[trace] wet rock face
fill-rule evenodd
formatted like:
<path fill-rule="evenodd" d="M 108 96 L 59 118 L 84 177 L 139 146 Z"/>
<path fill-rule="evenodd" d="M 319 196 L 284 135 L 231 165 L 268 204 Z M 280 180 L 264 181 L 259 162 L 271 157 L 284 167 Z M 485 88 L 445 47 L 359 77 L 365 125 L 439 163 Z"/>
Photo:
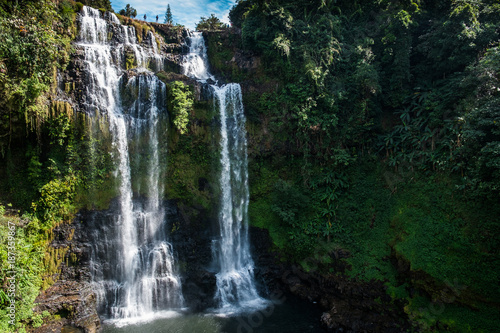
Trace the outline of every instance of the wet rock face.
<path fill-rule="evenodd" d="M 290 291 L 304 299 L 319 303 L 327 310 L 321 318 L 322 322 L 330 331 L 355 332 L 407 332 L 408 324 L 402 305 L 392 304 L 391 299 L 386 292 L 383 283 L 378 281 L 364 282 L 353 281 L 345 275 L 325 274 L 310 274 L 297 267 L 293 267 L 284 273 L 282 279 L 284 283 L 288 285 Z"/>
<path fill-rule="evenodd" d="M 83 50 L 75 48 L 72 58 L 65 70 L 57 72 L 57 79 L 56 100 L 61 101 L 68 101 L 78 112 L 80 103 L 83 102 L 83 93 L 82 93 L 84 85 L 83 59 L 84 55 Z"/>
<path fill-rule="evenodd" d="M 184 45 L 188 36 L 188 31 L 184 28 L 173 27 L 172 25 L 162 24 L 160 23 L 150 22 L 149 25 L 153 27 L 156 31 L 158 33 L 163 37 L 166 44 Z"/>
<path fill-rule="evenodd" d="M 37 297 L 37 303 L 36 312 L 48 311 L 52 315 L 58 315 L 62 319 L 54 322 L 33 331 L 39 333 L 62 331 L 64 326 L 68 330 L 72 328 L 73 332 L 96 333 L 100 328 L 100 320 L 96 310 L 96 299 L 94 291 L 89 283 L 70 281 L 58 281 L 51 287 Z"/>
<path fill-rule="evenodd" d="M 216 286 L 215 274 L 211 269 L 212 263 L 211 240 L 213 221 L 207 211 L 202 206 L 188 207 L 183 205 L 174 200 L 169 200 L 164 203 L 166 211 L 166 229 L 170 234 L 169 238 L 173 246 L 176 261 L 182 280 L 182 289 L 186 307 L 195 312 L 201 311 L 214 306 L 214 298 Z M 65 268 L 68 279 L 73 278 L 75 288 L 79 283 L 84 289 L 90 279 L 90 269 L 92 254 L 92 245 L 95 240 L 90 237 L 89 230 L 98 230 L 108 223 L 112 223 L 113 216 L 118 208 L 118 204 L 115 199 L 110 205 L 110 209 L 101 211 L 81 211 L 74 222 L 76 228 L 72 245 L 72 251 L 78 255 L 78 266 L 71 268 Z M 81 313 L 82 319 L 77 323 L 82 323 L 79 327 L 84 327 L 83 323 L 88 323 L 86 313 L 90 313 L 90 308 Z M 94 303 L 88 303 L 93 312 L 97 313 L 94 294 Z M 47 299 L 47 307 L 52 307 L 57 305 L 51 305 L 52 299 Z M 61 299 L 62 304 L 70 304 L 67 299 Z"/>
<path fill-rule="evenodd" d="M 261 59 L 253 54 L 253 52 L 240 50 L 237 50 L 234 55 L 232 59 L 231 58 L 230 63 L 235 63 L 238 68 L 246 70 L 257 70 L 261 65 Z"/>
<path fill-rule="evenodd" d="M 211 100 L 213 97 L 212 91 L 210 88 L 209 82 L 205 83 L 200 82 L 183 74 L 179 74 L 175 72 L 160 71 L 157 75 L 164 83 L 170 83 L 176 81 L 180 81 L 189 86 L 193 87 L 194 97 L 195 101 L 204 102 Z"/>
<path fill-rule="evenodd" d="M 264 296 L 267 297 L 274 295 L 281 295 L 286 289 L 280 279 L 284 267 L 282 263 L 280 262 L 278 253 L 272 252 L 273 245 L 267 230 L 249 226 L 250 247 L 251 253 L 255 264 L 254 273 L 259 293 Z"/>
<path fill-rule="evenodd" d="M 198 312 L 206 309 L 215 306 L 214 299 L 216 288 L 216 279 L 213 267 L 212 249 L 211 249 L 214 220 L 211 218 L 210 213 L 200 206 L 190 207 L 184 205 L 174 200 L 168 201 L 167 219 L 172 228 L 171 241 L 177 257 L 182 281 L 182 287 L 185 304 L 191 311 Z"/>
<path fill-rule="evenodd" d="M 90 80 L 85 74 L 85 53 L 83 48 L 77 44 L 74 44 L 74 51 L 71 56 L 71 60 L 66 69 L 58 72 L 56 96 L 56 100 L 69 102 L 77 112 L 85 112 L 85 106 L 87 102 L 85 99 L 85 89 L 91 84 Z M 177 73 L 181 72 L 182 55 L 188 52 L 189 48 L 185 41 L 189 34 L 186 29 L 155 23 L 149 23 L 140 22 L 150 28 L 159 43 L 158 49 L 163 57 L 163 68 L 166 72 Z M 137 65 L 134 52 L 131 45 L 126 43 L 127 38 L 123 31 L 123 27 L 117 24 L 108 24 L 108 40 L 110 44 L 115 46 L 122 45 L 123 49 L 118 56 L 112 51 L 113 57 L 117 56 L 120 59 L 112 59 L 112 61 L 121 66 L 124 71 L 133 70 Z M 152 39 L 143 35 L 142 41 L 137 44 L 146 47 L 152 48 Z M 126 19 L 124 23 L 133 26 L 132 20 Z M 161 68 L 153 68 L 156 73 Z"/>
<path fill-rule="evenodd" d="M 67 249 L 63 259 L 58 272 L 50 277 L 56 282 L 39 295 L 35 301 L 38 305 L 34 309 L 36 313 L 48 312 L 53 316 L 58 316 L 60 320 L 52 321 L 41 327 L 32 331 L 36 333 L 61 332 L 71 332 L 94 333 L 100 329 L 100 320 L 96 310 L 96 295 L 90 283 L 90 273 L 88 265 L 82 264 L 88 260 L 88 252 L 85 244 L 79 236 L 83 233 L 82 226 L 78 221 L 71 224 L 64 223 L 53 229 L 53 240 L 49 246 L 56 249 Z"/>

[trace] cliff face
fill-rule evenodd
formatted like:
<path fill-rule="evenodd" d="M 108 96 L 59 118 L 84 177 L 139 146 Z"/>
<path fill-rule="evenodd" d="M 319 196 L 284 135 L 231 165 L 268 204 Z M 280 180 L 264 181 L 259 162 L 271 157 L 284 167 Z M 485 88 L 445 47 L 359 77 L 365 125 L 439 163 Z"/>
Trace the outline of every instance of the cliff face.
<path fill-rule="evenodd" d="M 137 54 L 136 46 L 151 48 L 153 43 L 152 34 L 159 53 L 162 57 L 161 69 L 155 67 L 154 63 L 146 64 L 150 69 L 157 73 L 162 70 L 173 73 L 180 74 L 181 70 L 181 55 L 187 51 L 186 38 L 189 32 L 184 28 L 134 20 L 126 17 L 119 16 L 121 22 L 134 30 L 126 31 L 118 24 L 108 26 L 106 42 L 120 48 L 112 61 L 127 71 L 127 76 L 136 75 L 136 69 L 140 61 L 141 54 Z M 90 83 L 89 78 L 85 77 L 84 70 L 85 53 L 83 48 L 78 42 L 79 36 L 73 44 L 74 52 L 68 65 L 65 70 L 58 73 L 57 82 L 57 93 L 55 100 L 68 101 L 77 112 L 85 112 L 84 107 L 86 103 L 84 93 Z M 134 38 L 134 45 L 128 40 Z M 77 19 L 76 24 L 81 24 Z"/>

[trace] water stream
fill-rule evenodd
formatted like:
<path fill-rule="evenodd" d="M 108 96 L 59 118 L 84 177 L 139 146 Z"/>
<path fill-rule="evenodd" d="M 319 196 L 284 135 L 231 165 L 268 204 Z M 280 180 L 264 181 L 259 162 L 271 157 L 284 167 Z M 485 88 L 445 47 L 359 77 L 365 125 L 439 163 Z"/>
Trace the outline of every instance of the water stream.
<path fill-rule="evenodd" d="M 220 169 L 219 184 L 221 192 L 219 212 L 219 233 L 213 242 L 213 254 L 218 270 L 216 277 L 217 290 L 215 297 L 219 306 L 218 311 L 228 313 L 265 306 L 266 302 L 258 295 L 254 280 L 254 264 L 250 254 L 248 232 L 248 212 L 249 194 L 247 148 L 244 110 L 240 85 L 236 83 L 221 85 L 215 83 L 210 85 L 214 96 L 215 108 L 219 111 L 220 123 Z M 183 66 L 183 73 L 204 83 L 208 80 L 215 81 L 209 71 L 205 44 L 201 32 L 192 32 L 190 38 L 190 52 L 185 58 Z"/>
<path fill-rule="evenodd" d="M 182 308 L 183 304 L 180 279 L 177 273 L 172 245 L 166 238 L 166 222 L 163 200 L 164 177 L 160 164 L 165 162 L 162 157 L 165 147 L 160 147 L 159 132 L 161 119 L 166 117 L 166 86 L 146 66 L 158 69 L 162 64 L 162 58 L 157 52 L 155 36 L 149 33 L 149 48 L 137 44 L 134 27 L 121 26 L 113 13 L 102 14 L 97 10 L 85 6 L 80 17 L 81 32 L 78 44 L 85 52 L 85 74 L 89 83 L 85 92 L 85 105 L 89 114 L 99 113 L 107 117 L 113 145 L 113 159 L 116 165 L 119 194 L 118 207 L 111 218 L 111 223 L 92 222 L 94 226 L 91 230 L 93 239 L 91 267 L 93 281 L 98 297 L 98 308 L 104 317 L 123 324 L 134 323 L 141 319 L 165 315 L 165 311 Z M 126 47 L 134 52 L 137 68 L 134 75 L 125 75 L 122 56 Z M 145 142 L 142 154 L 137 152 L 132 160 L 130 152 L 138 142 Z M 140 174 L 142 169 L 142 180 L 134 179 L 135 175 Z M 133 192 L 133 183 L 137 183 L 136 189 L 141 195 Z"/>

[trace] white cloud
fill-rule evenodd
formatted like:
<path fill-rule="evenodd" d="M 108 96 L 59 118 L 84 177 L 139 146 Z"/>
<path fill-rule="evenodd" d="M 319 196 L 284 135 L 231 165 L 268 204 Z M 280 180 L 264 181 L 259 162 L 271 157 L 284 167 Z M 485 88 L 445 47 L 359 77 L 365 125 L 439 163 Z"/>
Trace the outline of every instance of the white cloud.
<path fill-rule="evenodd" d="M 221 21 L 225 23 L 230 24 L 229 15 L 229 10 L 226 10 L 221 18 Z"/>
<path fill-rule="evenodd" d="M 231 0 L 222 0 L 218 1 L 204 0 L 174 0 L 170 1 L 166 0 L 150 0 L 146 1 L 136 0 L 112 0 L 112 7 L 117 12 L 129 4 L 137 10 L 137 19 L 142 19 L 145 13 L 147 16 L 147 21 L 155 21 L 156 15 L 158 15 L 160 24 L 164 22 L 165 12 L 168 4 L 170 4 L 172 14 L 175 23 L 183 24 L 188 28 L 193 30 L 201 17 L 207 17 L 213 13 L 224 22 L 229 23 L 228 15 L 230 8 L 234 5 L 235 1 Z"/>

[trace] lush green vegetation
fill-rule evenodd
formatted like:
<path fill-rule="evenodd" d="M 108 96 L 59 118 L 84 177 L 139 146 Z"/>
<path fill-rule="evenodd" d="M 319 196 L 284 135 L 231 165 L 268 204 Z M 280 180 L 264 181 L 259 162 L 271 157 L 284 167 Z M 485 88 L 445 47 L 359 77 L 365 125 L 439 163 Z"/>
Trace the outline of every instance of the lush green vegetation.
<path fill-rule="evenodd" d="M 263 56 L 268 76 L 282 79 L 279 89 L 261 97 L 259 110 L 274 119 L 281 132 L 297 133 L 296 150 L 308 159 L 321 159 L 327 164 L 339 157 L 356 156 L 359 152 L 383 150 L 391 167 L 411 163 L 413 168 L 427 169 L 442 169 L 480 168 L 477 163 L 471 164 L 470 154 L 482 147 L 471 148 L 472 142 L 483 136 L 476 131 L 478 113 L 484 112 L 495 113 L 493 109 L 482 111 L 497 94 L 494 90 L 498 81 L 495 59 L 498 55 L 498 7 L 494 1 L 480 3 L 441 1 L 431 4 L 358 1 L 350 5 L 340 5 L 329 1 L 305 2 L 264 2 L 240 1 L 231 14 L 234 24 L 241 26 L 243 46 Z M 467 184 L 476 188 L 487 179 Z M 497 138 L 488 138 L 488 142 L 496 142 Z M 488 127 L 488 133 L 495 134 Z M 484 148 L 493 151 L 494 147 Z"/>
<path fill-rule="evenodd" d="M 211 14 L 211 16 L 207 18 L 203 17 L 200 18 L 200 22 L 197 23 L 196 28 L 197 31 L 217 31 L 223 29 L 225 26 L 223 22 L 213 14 Z"/>
<path fill-rule="evenodd" d="M 71 221 L 77 209 L 83 206 L 106 206 L 112 195 L 101 199 L 109 185 L 112 165 L 108 154 L 99 154 L 109 150 L 109 143 L 104 135 L 94 136 L 99 129 L 99 120 L 76 115 L 69 103 L 54 101 L 57 70 L 64 70 L 69 61 L 71 50 L 71 40 L 76 36 L 75 15 L 83 5 L 72 1 L 20 1 L 16 2 L 0 2 L 0 110 L 1 122 L 0 147 L 1 151 L 0 186 L 0 243 L 0 279 L 6 287 L 14 267 L 16 282 L 16 293 L 9 295 L 4 288 L 0 293 L 0 311 L 2 315 L 0 332 L 24 332 L 26 327 L 36 327 L 42 324 L 42 314 L 33 314 L 34 301 L 40 290 L 54 283 L 59 271 L 59 263 L 64 260 L 65 250 L 56 251 L 49 246 L 53 236 L 52 229 L 59 224 Z M 11 326 L 8 315 L 11 301 L 15 302 L 15 319 Z M 85 199 L 97 193 L 96 200 L 88 203 Z M 9 261 L 12 252 L 16 254 L 14 262 Z M 15 244 L 15 251 L 9 250 L 11 243 Z"/>
<path fill-rule="evenodd" d="M 1 266 L 0 277 L 6 287 L 0 291 L 1 312 L 2 318 L 0 322 L 0 332 L 12 332 L 14 327 L 21 332 L 25 332 L 23 323 L 31 322 L 33 326 L 40 326 L 42 319 L 42 315 L 33 313 L 32 308 L 34 302 L 42 285 L 41 275 L 44 270 L 43 263 L 44 251 L 44 247 L 40 245 L 40 240 L 38 236 L 30 230 L 23 228 L 23 224 L 28 223 L 28 218 L 24 216 L 21 218 L 5 213 L 5 207 L 0 205 L 0 241 L 2 249 L 0 252 L 1 258 Z M 18 296 L 14 302 L 16 321 L 13 327 L 9 322 L 12 319 L 8 316 L 11 312 L 11 298 L 10 291 L 6 286 L 15 283 L 15 292 Z M 14 237 L 14 241 L 15 245 L 9 249 L 11 241 L 9 240 L 9 236 Z M 9 258 L 12 254 L 14 260 L 10 262 Z M 14 270 L 16 274 L 11 273 Z"/>
<path fill-rule="evenodd" d="M 170 104 L 170 108 L 172 115 L 173 119 L 172 120 L 174 127 L 178 130 L 180 134 L 185 134 L 187 130 L 187 126 L 189 121 L 189 114 L 193 106 L 193 95 L 191 91 L 189 86 L 185 84 L 181 81 L 175 81 L 171 83 L 170 82 L 168 90 Z"/>
<path fill-rule="evenodd" d="M 134 8 L 129 4 L 127 4 L 123 10 L 122 8 L 119 12 L 120 15 L 126 16 L 131 18 L 135 18 L 137 15 L 137 10 Z"/>
<path fill-rule="evenodd" d="M 208 34 L 208 43 L 224 50 L 235 46 L 229 39 L 241 36 L 241 48 L 259 58 L 263 68 L 256 71 L 235 71 L 230 64 L 231 55 L 209 53 L 211 64 L 225 76 L 256 88 L 259 93 L 246 95 L 245 102 L 252 128 L 264 127 L 267 131 L 250 129 L 250 140 L 263 146 L 251 151 L 251 221 L 256 226 L 268 228 L 276 246 L 309 269 L 307 257 L 327 259 L 330 251 L 340 248 L 349 250 L 350 275 L 359 279 L 385 281 L 392 298 L 406 300 L 406 311 L 423 331 L 494 331 L 499 323 L 491 311 L 498 311 L 498 274 L 494 268 L 499 263 L 498 206 L 500 175 L 499 99 L 500 49 L 500 8 L 497 1 L 406 1 L 264 1 L 242 0 L 229 12 L 235 29 L 219 36 Z M 445 310 L 433 311 L 443 304 Z"/>
<path fill-rule="evenodd" d="M 12 221 L 16 226 L 16 277 L 19 281 L 27 281 L 25 285 L 18 285 L 16 296 L 16 327 L 20 329 L 26 325 L 38 325 L 40 321 L 31 312 L 35 298 L 42 287 L 46 288 L 55 282 L 59 269 L 59 265 L 65 258 L 65 251 L 52 251 L 49 247 L 53 237 L 52 229 L 62 223 L 71 223 L 77 209 L 87 206 L 91 208 L 106 208 L 111 198 L 116 195 L 113 191 L 113 178 L 111 174 L 113 167 L 108 153 L 100 154 L 109 150 L 109 144 L 102 134 L 97 136 L 102 139 L 93 138 L 92 119 L 86 121 L 82 116 L 77 120 L 70 114 L 54 111 L 41 127 L 39 136 L 31 135 L 30 141 L 13 144 L 3 160 L 7 168 L 2 168 L 0 190 L 2 200 L 14 203 L 18 210 L 26 212 L 22 219 L 12 215 L 3 219 L 2 230 L 7 231 L 7 222 Z M 2 246 L 0 253 L 3 257 L 0 278 L 3 282 L 8 274 L 7 263 L 4 259 L 7 255 L 7 247 Z M 10 300 L 3 297 L 0 307 L 4 312 Z M 1 240 L 4 244 L 7 240 L 6 233 L 2 233 Z M 20 169 L 19 165 L 27 166 Z"/>
<path fill-rule="evenodd" d="M 16 6 L 12 2 L 0 3 L 0 38 L 2 42 L 0 46 L 0 114 L 1 120 L 0 131 L 0 151 L 4 156 L 14 133 L 20 129 L 15 126 L 24 123 L 18 118 L 24 118 L 27 126 L 34 128 L 38 127 L 40 122 L 48 115 L 47 100 L 47 94 L 54 81 L 57 67 L 63 70 L 69 60 L 71 33 L 65 28 L 73 24 L 65 6 L 68 2 L 64 2 L 60 9 L 62 13 L 58 12 L 58 8 L 53 5 L 51 1 L 25 1 Z"/>

